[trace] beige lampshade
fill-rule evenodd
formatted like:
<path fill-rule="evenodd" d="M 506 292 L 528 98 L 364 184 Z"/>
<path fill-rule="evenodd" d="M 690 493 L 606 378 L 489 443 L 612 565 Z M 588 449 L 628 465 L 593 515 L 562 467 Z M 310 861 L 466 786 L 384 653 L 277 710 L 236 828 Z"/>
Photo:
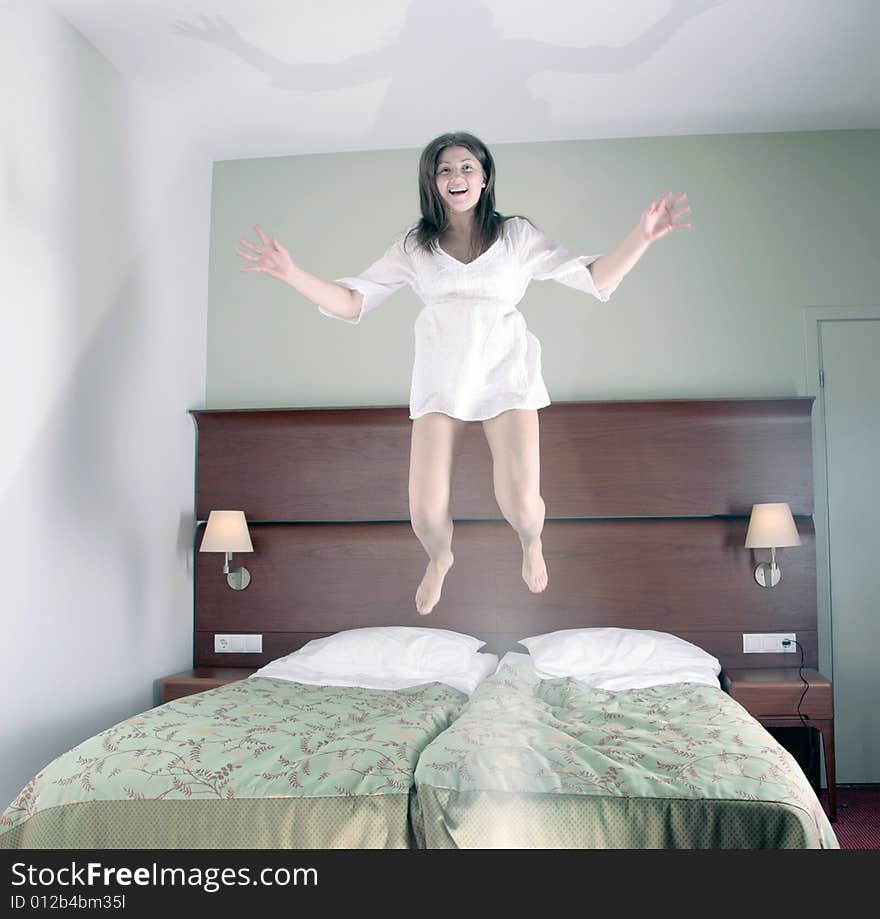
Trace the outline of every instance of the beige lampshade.
<path fill-rule="evenodd" d="M 788 503 L 766 503 L 753 505 L 745 543 L 745 548 L 773 548 L 797 546 L 801 543 Z"/>
<path fill-rule="evenodd" d="M 211 510 L 202 542 L 199 552 L 254 552 L 244 512 L 235 510 Z"/>

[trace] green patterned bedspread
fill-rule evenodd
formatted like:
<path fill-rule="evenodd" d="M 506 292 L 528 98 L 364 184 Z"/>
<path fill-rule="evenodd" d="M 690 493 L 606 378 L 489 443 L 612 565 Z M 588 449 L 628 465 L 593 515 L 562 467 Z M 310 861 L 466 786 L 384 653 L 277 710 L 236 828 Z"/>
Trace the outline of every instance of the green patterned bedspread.
<path fill-rule="evenodd" d="M 423 751 L 416 770 L 417 803 L 428 848 L 839 848 L 837 840 L 816 796 L 795 760 L 738 704 L 719 688 L 687 683 L 614 693 L 596 689 L 571 679 L 538 680 L 529 665 L 515 664 L 503 668 L 479 686 L 455 723 Z"/>
<path fill-rule="evenodd" d="M 465 694 L 437 682 L 395 691 L 307 685 L 255 677 L 182 698 L 133 717 L 89 739 L 48 764 L 24 789 L 0 817 L 0 848 L 408 848 L 420 841 L 409 821 L 414 770 L 420 751 L 452 721 L 466 700 Z"/>

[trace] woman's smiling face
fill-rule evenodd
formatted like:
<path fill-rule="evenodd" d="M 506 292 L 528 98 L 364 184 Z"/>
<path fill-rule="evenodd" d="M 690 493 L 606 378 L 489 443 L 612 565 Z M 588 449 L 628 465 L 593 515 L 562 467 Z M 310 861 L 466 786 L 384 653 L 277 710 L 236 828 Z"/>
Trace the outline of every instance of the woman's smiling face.
<path fill-rule="evenodd" d="M 438 157 L 435 176 L 438 192 L 446 207 L 456 212 L 460 213 L 475 207 L 479 200 L 485 178 L 485 174 L 476 156 L 464 146 L 452 146 L 442 150 Z M 459 194 L 455 191 L 464 189 Z"/>

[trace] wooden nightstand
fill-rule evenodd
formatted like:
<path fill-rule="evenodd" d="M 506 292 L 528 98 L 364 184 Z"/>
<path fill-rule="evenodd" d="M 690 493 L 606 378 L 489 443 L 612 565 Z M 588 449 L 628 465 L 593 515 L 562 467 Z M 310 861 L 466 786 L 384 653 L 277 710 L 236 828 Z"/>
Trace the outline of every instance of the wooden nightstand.
<path fill-rule="evenodd" d="M 766 727 L 802 727 L 798 712 L 798 702 L 805 688 L 797 667 L 789 668 L 737 669 L 724 671 L 722 675 L 722 687 L 755 718 Z M 800 706 L 800 711 L 809 726 L 815 728 L 822 735 L 828 796 L 829 819 L 834 822 L 837 818 L 835 773 L 833 688 L 831 681 L 814 669 L 804 668 L 803 677 L 810 684 Z"/>
<path fill-rule="evenodd" d="M 227 683 L 248 678 L 257 668 L 213 667 L 198 667 L 163 678 L 162 685 L 163 690 L 162 701 L 164 703 L 192 694 L 218 687 Z"/>

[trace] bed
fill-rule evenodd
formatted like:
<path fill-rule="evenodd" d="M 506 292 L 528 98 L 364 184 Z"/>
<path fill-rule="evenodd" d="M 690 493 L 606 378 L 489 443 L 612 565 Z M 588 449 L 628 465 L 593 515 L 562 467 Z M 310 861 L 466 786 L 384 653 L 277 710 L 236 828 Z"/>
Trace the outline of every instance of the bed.
<path fill-rule="evenodd" d="M 407 485 L 410 425 L 407 408 L 202 410 L 192 412 L 197 432 L 195 552 L 210 509 L 241 508 L 247 516 L 255 552 L 243 559 L 253 578 L 246 590 L 230 590 L 215 555 L 195 553 L 193 666 L 264 667 L 321 639 L 361 628 L 425 626 L 475 637 L 488 653 L 522 652 L 520 638 L 582 626 L 664 631 L 701 646 L 728 668 L 785 666 L 783 654 L 743 655 L 742 632 L 796 631 L 809 667 L 818 666 L 810 398 L 786 398 L 557 403 L 541 411 L 542 492 L 548 512 L 542 540 L 551 580 L 544 594 L 532 595 L 521 582 L 519 542 L 493 501 L 491 459 L 478 422 L 465 431 L 453 486 L 455 565 L 445 581 L 442 599 L 427 621 L 417 615 L 412 600 L 426 561 L 409 523 Z M 469 822 L 460 809 L 470 793 L 500 789 L 451 788 L 437 781 L 454 743 L 478 741 L 485 706 L 497 705 L 518 668 L 509 665 L 468 694 L 437 681 L 399 689 L 303 685 L 262 675 L 171 702 L 108 729 L 47 766 L 17 797 L 0 821 L 0 847 L 252 847 L 353 848 L 470 845 L 721 845 L 743 842 L 732 826 L 760 808 L 740 795 L 715 808 L 717 827 L 706 836 L 696 819 L 671 835 L 628 836 L 619 810 L 606 816 L 607 833 L 567 836 L 539 815 L 523 816 L 532 829 L 506 839 L 449 836 L 451 822 Z M 788 501 L 803 544 L 785 556 L 785 579 L 775 590 L 762 590 L 753 581 L 754 553 L 742 549 L 751 505 L 760 501 Z M 572 686 L 530 684 L 521 660 L 517 699 L 538 693 L 545 717 L 587 720 L 603 701 Z M 754 839 L 761 845 L 831 846 L 827 826 L 795 828 L 794 803 L 783 801 Z M 723 697 L 716 715 L 771 751 L 775 769 L 790 772 L 791 762 L 771 737 Z M 262 652 L 220 653 L 214 643 L 217 634 L 260 635 Z M 501 744 L 508 757 L 522 739 L 523 725 L 515 721 Z M 559 804 L 562 796 L 539 789 L 539 807 Z M 629 794 L 607 805 L 614 809 L 650 795 Z M 336 757 L 342 771 L 324 768 L 320 757 Z"/>
<path fill-rule="evenodd" d="M 265 679 L 247 679 L 159 706 L 98 734 L 50 763 L 31 781 L 0 818 L 0 848 L 409 848 L 409 803 L 414 767 L 420 749 L 452 721 L 464 698 L 459 691 L 436 684 L 396 692 L 334 687 L 312 687 Z"/>
<path fill-rule="evenodd" d="M 794 759 L 740 706 L 718 687 L 691 681 L 607 692 L 574 678 L 540 679 L 527 654 L 506 655 L 500 670 L 480 686 L 453 724 L 428 745 L 419 758 L 416 774 L 419 837 L 428 848 L 652 849 L 669 848 L 776 849 L 839 848 L 834 832 L 814 792 Z"/>
<path fill-rule="evenodd" d="M 356 647 L 356 656 L 372 656 L 372 672 L 365 675 L 337 665 L 303 670 L 302 656 L 331 639 L 323 639 L 271 664 L 246 679 L 172 701 L 128 719 L 88 739 L 50 763 L 33 778 L 0 818 L 0 848 L 294 848 L 301 849 L 410 848 L 417 844 L 411 825 L 410 797 L 414 794 L 414 770 L 420 751 L 452 722 L 473 689 L 498 664 L 496 655 L 476 653 L 481 641 L 436 630 L 407 629 L 409 645 L 445 642 L 455 661 L 426 674 L 414 672 L 388 679 L 394 668 L 370 653 L 396 629 L 360 630 L 334 635 Z M 393 651 L 406 650 L 404 641 L 395 641 Z"/>

